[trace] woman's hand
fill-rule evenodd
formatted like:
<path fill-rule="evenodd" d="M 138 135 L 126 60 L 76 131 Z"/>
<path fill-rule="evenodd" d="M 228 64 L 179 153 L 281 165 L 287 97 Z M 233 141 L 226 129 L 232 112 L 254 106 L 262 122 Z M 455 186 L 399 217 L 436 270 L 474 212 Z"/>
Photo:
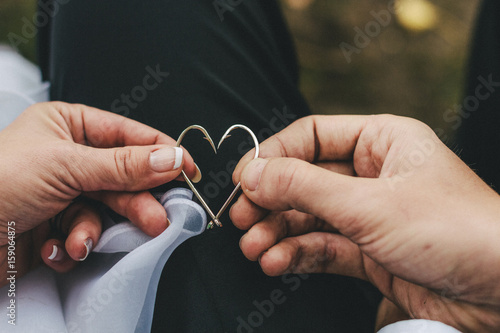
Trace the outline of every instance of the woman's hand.
<path fill-rule="evenodd" d="M 499 332 L 500 325 L 500 197 L 483 182 L 423 124 L 414 120 L 391 116 L 315 116 L 299 120 L 261 145 L 261 159 L 252 160 L 252 151 L 242 159 L 233 176 L 235 182 L 241 181 L 244 193 L 231 209 L 231 218 L 237 227 L 249 230 L 240 241 L 241 250 L 250 260 L 258 260 L 264 272 L 272 276 L 287 273 L 324 272 L 352 276 L 370 281 L 393 303 L 411 317 L 438 320 L 464 331 Z"/>
<path fill-rule="evenodd" d="M 28 109 L 8 127 L 0 132 L 0 244 L 1 248 L 0 261 L 3 267 L 7 264 L 5 255 L 9 232 L 15 229 L 16 247 L 16 267 L 19 274 L 23 274 L 39 261 L 39 252 L 48 265 L 59 271 L 66 271 L 72 268 L 78 260 L 84 259 L 99 238 L 101 231 L 99 216 L 95 209 L 84 200 L 71 203 L 80 195 L 100 201 L 118 213 L 125 216 L 151 237 L 158 235 L 168 226 L 167 214 L 164 209 L 147 190 L 177 178 L 183 168 L 189 177 L 196 176 L 197 170 L 190 155 L 184 150 L 175 147 L 175 140 L 150 127 L 114 114 L 85 106 L 55 102 L 36 104 Z M 48 239 L 50 231 L 46 221 L 67 208 L 60 220 L 60 230 L 67 235 L 67 239 Z"/>

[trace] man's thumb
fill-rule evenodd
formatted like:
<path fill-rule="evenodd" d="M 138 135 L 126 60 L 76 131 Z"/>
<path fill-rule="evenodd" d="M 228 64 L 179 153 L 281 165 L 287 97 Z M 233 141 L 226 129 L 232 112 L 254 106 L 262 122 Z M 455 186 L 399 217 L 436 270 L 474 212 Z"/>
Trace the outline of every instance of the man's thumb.
<path fill-rule="evenodd" d="M 242 188 L 246 196 L 253 202 L 259 206 L 269 210 L 277 210 L 282 211 L 292 209 L 311 214 L 329 223 L 342 232 L 347 227 L 352 228 L 376 210 L 381 208 L 379 203 L 380 197 L 380 188 L 377 184 L 375 179 L 358 178 L 344 175 L 330 171 L 304 161 L 292 158 L 274 158 L 270 159 L 254 159 L 246 166 L 241 175 Z"/>

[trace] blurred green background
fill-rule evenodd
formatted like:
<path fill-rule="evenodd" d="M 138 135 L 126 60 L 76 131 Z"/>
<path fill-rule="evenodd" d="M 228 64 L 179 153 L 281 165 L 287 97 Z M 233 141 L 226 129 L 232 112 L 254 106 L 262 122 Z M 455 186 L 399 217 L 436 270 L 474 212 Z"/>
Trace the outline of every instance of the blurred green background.
<path fill-rule="evenodd" d="M 364 114 L 389 113 L 414 117 L 428 123 L 431 127 L 445 129 L 449 136 L 449 126 L 443 119 L 443 112 L 460 103 L 469 46 L 474 20 L 480 0 L 364 0 L 281 0 L 284 12 L 295 40 L 301 68 L 301 88 L 314 113 L 327 114 L 353 113 Z M 0 0 L 0 40 L 6 42 L 10 32 L 20 34 L 24 18 L 33 18 L 36 0 Z M 28 58 L 35 62 L 35 38 L 19 46 L 20 51 Z M 349 63 L 340 45 L 357 51 L 351 53 Z"/>
<path fill-rule="evenodd" d="M 9 39 L 9 34 L 14 34 L 22 36 L 21 31 L 23 25 L 25 24 L 23 20 L 27 19 L 31 22 L 36 6 L 36 0 L 0 0 L 0 43 L 10 44 Z M 35 62 L 35 52 L 36 38 L 31 38 L 25 43 L 19 44 L 19 51 L 26 57 L 34 62 Z"/>

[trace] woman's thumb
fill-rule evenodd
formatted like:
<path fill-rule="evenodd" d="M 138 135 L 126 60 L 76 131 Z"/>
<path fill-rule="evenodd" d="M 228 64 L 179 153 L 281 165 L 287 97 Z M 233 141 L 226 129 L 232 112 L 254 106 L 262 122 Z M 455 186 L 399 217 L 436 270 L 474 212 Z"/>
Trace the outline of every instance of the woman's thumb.
<path fill-rule="evenodd" d="M 180 174 L 183 166 L 184 153 L 182 148 L 162 145 L 154 146 L 133 146 L 103 149 L 80 146 L 77 153 L 66 164 L 71 177 L 79 186 L 79 190 L 87 192 L 103 190 L 122 191 L 139 191 L 158 186 L 174 179 Z"/>

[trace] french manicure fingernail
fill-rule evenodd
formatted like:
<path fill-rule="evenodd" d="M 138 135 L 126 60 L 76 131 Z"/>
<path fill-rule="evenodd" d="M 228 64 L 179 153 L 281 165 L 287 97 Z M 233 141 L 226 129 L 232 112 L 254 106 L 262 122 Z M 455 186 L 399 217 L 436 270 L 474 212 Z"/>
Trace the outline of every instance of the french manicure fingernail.
<path fill-rule="evenodd" d="M 56 245 L 54 243 L 53 248 L 51 255 L 47 258 L 50 260 L 54 262 L 58 262 L 62 260 L 64 257 L 64 253 L 62 249 Z"/>
<path fill-rule="evenodd" d="M 196 168 L 196 172 L 195 176 L 190 180 L 194 183 L 197 183 L 201 181 L 202 177 L 201 171 L 196 163 L 194 163 L 194 164 Z"/>
<path fill-rule="evenodd" d="M 176 147 L 167 147 L 158 150 L 150 154 L 150 166 L 154 171 L 159 172 L 163 172 L 175 170 L 181 166 L 183 158 L 183 152 L 182 148 Z"/>
<path fill-rule="evenodd" d="M 262 172 L 264 168 L 268 162 L 268 160 L 258 158 L 250 162 L 246 169 L 248 169 L 245 175 L 244 180 L 247 190 L 254 191 L 258 189 L 259 183 L 261 178 Z"/>
<path fill-rule="evenodd" d="M 93 242 L 91 238 L 90 237 L 86 239 L 84 243 L 86 250 L 85 256 L 84 257 L 79 259 L 80 261 L 84 261 L 88 256 L 92 250 L 93 246 Z"/>

